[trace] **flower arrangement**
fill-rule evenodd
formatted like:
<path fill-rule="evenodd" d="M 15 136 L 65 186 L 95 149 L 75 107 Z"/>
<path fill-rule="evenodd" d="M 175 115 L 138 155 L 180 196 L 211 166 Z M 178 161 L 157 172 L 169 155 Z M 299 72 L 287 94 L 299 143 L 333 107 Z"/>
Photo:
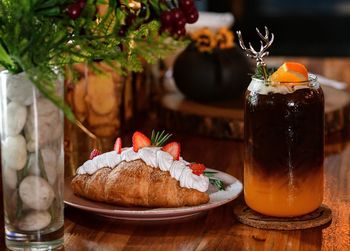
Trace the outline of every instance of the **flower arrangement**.
<path fill-rule="evenodd" d="M 69 120 L 75 121 L 74 114 L 55 93 L 55 82 L 58 74 L 62 74 L 67 66 L 77 63 L 86 62 L 103 61 L 122 72 L 131 71 L 142 71 L 142 61 L 153 63 L 159 58 L 165 56 L 185 42 L 181 39 L 185 34 L 185 24 L 195 22 L 198 18 L 198 13 L 192 0 L 178 0 L 173 1 L 161 0 L 56 0 L 0 0 L 0 64 L 13 74 L 25 72 L 41 93 L 62 109 Z"/>
<path fill-rule="evenodd" d="M 215 49 L 228 49 L 234 47 L 234 36 L 232 32 L 226 27 L 222 27 L 215 33 L 211 30 L 208 28 L 203 28 L 196 31 L 190 34 L 192 40 L 195 45 L 196 48 L 201 52 L 211 52 Z"/>

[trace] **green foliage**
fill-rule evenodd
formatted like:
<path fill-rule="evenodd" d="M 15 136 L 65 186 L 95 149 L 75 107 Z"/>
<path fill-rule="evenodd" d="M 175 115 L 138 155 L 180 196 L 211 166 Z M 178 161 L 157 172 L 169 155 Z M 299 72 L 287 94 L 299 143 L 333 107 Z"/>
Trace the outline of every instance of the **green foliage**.
<path fill-rule="evenodd" d="M 224 190 L 224 182 L 216 177 L 215 178 L 215 174 L 218 172 L 208 171 L 204 171 L 204 176 L 207 176 L 209 178 L 209 182 L 219 190 Z"/>
<path fill-rule="evenodd" d="M 262 66 L 257 66 L 256 70 L 253 76 L 252 77 L 257 79 L 264 80 L 270 79 L 269 78 L 273 73 L 277 69 L 273 68 L 270 68 Z"/>
<path fill-rule="evenodd" d="M 141 17 L 138 10 L 130 7 L 127 0 L 119 1 L 88 0 L 80 15 L 77 19 L 72 19 L 67 13 L 66 8 L 74 3 L 74 0 L 0 0 L 0 64 L 13 74 L 25 71 L 33 82 L 42 93 L 63 110 L 69 120 L 74 121 L 74 115 L 59 97 L 55 93 L 55 85 L 58 73 L 63 73 L 65 66 L 83 62 L 91 63 L 97 60 L 103 60 L 121 73 L 132 71 L 142 71 L 142 62 L 154 63 L 158 59 L 167 55 L 179 46 L 183 46 L 185 42 L 172 39 L 166 34 L 159 35 L 160 24 L 158 20 L 160 11 L 165 8 L 160 0 L 142 0 L 138 1 L 147 6 L 147 13 Z M 131 15 L 136 17 L 128 27 L 125 36 L 119 36 L 118 32 L 126 24 L 127 18 Z M 97 4 L 106 7 L 106 13 L 100 14 L 97 10 Z"/>
<path fill-rule="evenodd" d="M 209 178 L 209 182 L 213 185 L 219 190 L 224 190 L 224 185 L 223 181 L 214 177 L 210 177 L 212 178 Z"/>
<path fill-rule="evenodd" d="M 155 133 L 155 132 L 156 131 L 152 130 L 151 138 L 151 142 L 153 146 L 159 147 L 163 146 L 168 139 L 173 135 L 171 134 L 165 133 L 165 131 L 159 132 L 159 131 Z"/>

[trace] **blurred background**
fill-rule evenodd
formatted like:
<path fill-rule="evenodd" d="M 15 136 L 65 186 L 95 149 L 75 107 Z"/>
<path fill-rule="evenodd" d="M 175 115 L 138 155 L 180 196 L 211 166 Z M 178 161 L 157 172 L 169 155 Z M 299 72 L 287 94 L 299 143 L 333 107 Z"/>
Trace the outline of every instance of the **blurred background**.
<path fill-rule="evenodd" d="M 262 28 L 265 24 L 277 36 L 270 54 L 275 55 L 300 56 L 350 56 L 350 0 L 248 0 L 197 0 L 198 7 L 202 10 L 217 12 L 230 12 L 234 14 L 235 19 L 234 30 L 243 29 L 247 41 L 256 41 L 255 26 Z"/>
<path fill-rule="evenodd" d="M 154 65 L 144 64 L 145 71 L 141 73 L 130 73 L 126 76 L 120 76 L 100 62 L 100 67 L 105 68 L 105 76 L 97 76 L 84 65 L 77 66 L 77 70 L 80 74 L 76 84 L 67 82 L 67 100 L 80 121 L 101 140 L 103 151 L 111 148 L 117 136 L 129 135 L 135 130 L 143 130 L 146 134 L 154 128 L 160 130 L 164 129 L 175 134 L 178 132 L 190 135 L 208 136 L 212 138 L 242 140 L 244 135 L 243 115 L 244 93 L 250 81 L 250 77 L 255 70 L 255 61 L 248 59 L 238 45 L 223 51 L 217 47 L 209 53 L 199 51 L 193 42 L 185 48 L 180 46 L 176 53 Z M 278 68 L 287 59 L 304 64 L 311 73 L 319 74 L 319 79 L 325 87 L 326 104 L 333 109 L 326 124 L 327 132 L 338 131 L 349 122 L 350 96 L 343 92 L 350 82 L 350 40 L 350 0 L 195 0 L 197 6 L 200 11 L 230 13 L 229 15 L 221 15 L 202 13 L 198 22 L 189 27 L 188 31 L 193 33 L 201 28 L 209 26 L 215 37 L 220 27 L 232 25 L 232 13 L 234 17 L 232 31 L 242 30 L 245 43 L 251 42 L 255 48 L 260 48 L 259 39 L 255 30 L 257 26 L 262 32 L 265 25 L 276 35 L 273 45 L 269 50 L 272 56 L 266 59 L 269 66 Z M 96 142 L 85 136 L 83 132 L 68 123 L 66 127 L 67 142 L 66 153 L 69 157 L 69 166 L 74 168 L 84 161 Z"/>

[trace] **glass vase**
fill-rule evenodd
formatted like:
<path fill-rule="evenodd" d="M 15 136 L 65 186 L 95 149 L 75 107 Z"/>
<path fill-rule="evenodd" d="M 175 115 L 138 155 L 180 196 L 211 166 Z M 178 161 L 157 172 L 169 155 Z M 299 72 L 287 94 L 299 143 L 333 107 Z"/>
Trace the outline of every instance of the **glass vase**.
<path fill-rule="evenodd" d="M 29 79 L 25 73 L 13 74 L 3 71 L 0 75 L 0 85 L 1 154 L 5 231 L 5 238 L 6 246 L 11 250 L 43 250 L 54 249 L 63 245 L 63 225 L 64 221 L 63 212 L 64 162 L 63 139 L 64 125 L 62 112 L 49 100 L 40 93 Z M 57 94 L 63 98 L 63 80 L 56 80 Z"/>

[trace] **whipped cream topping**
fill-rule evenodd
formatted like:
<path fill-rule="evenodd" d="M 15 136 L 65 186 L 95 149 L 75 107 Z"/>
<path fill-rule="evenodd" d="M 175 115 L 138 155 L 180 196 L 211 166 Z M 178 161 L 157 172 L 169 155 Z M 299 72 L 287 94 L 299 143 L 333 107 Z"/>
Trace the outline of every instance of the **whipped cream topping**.
<path fill-rule="evenodd" d="M 263 82 L 265 81 L 254 79 L 253 78 L 248 87 L 249 92 L 254 92 L 259 94 L 266 95 L 270 93 L 275 93 L 286 94 L 295 92 L 296 90 L 310 88 L 307 82 L 304 84 L 292 86 L 288 86 L 276 83 L 277 84 L 269 83 L 268 85 Z"/>
<path fill-rule="evenodd" d="M 100 169 L 105 167 L 114 168 L 123 161 L 130 162 L 139 159 L 143 160 L 146 164 L 155 168 L 159 168 L 163 171 L 168 171 L 172 177 L 179 181 L 181 187 L 192 188 L 202 192 L 207 191 L 209 186 L 209 180 L 207 176 L 193 174 L 188 162 L 181 157 L 179 160 L 173 160 L 173 157 L 168 153 L 162 150 L 158 147 L 149 147 L 141 148 L 138 152 L 134 152 L 133 147 L 123 148 L 121 154 L 118 154 L 114 151 L 108 152 L 97 156 L 91 160 L 86 161 L 84 164 L 77 169 L 77 174 L 87 174 L 91 175 Z"/>

